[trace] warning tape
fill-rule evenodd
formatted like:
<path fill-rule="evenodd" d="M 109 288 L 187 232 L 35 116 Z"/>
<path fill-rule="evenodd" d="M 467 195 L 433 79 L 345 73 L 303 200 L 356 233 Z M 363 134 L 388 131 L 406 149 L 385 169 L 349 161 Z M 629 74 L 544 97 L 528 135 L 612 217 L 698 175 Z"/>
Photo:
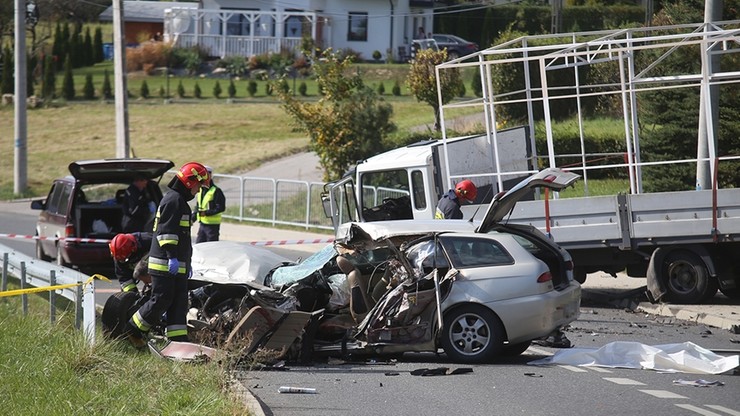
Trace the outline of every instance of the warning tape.
<path fill-rule="evenodd" d="M 65 241 L 83 243 L 109 243 L 109 239 L 74 238 L 54 237 L 46 237 L 15 234 L 6 234 L 0 233 L 0 238 L 32 239 L 36 240 L 59 241 Z M 323 239 L 307 239 L 285 240 L 275 240 L 255 241 L 247 242 L 248 244 L 256 246 L 273 246 L 286 245 L 309 244 L 317 244 L 330 243 L 334 242 L 334 238 L 325 238 Z"/>
<path fill-rule="evenodd" d="M 79 286 L 81 285 L 84 286 L 91 283 L 94 280 L 102 280 L 107 282 L 111 282 L 108 278 L 102 275 L 98 274 L 93 274 L 89 279 L 84 282 L 47 286 L 30 288 L 28 289 L 21 289 L 5 291 L 0 291 L 0 297 L 7 297 L 28 294 L 64 289 Z"/>
<path fill-rule="evenodd" d="M 6 238 L 29 239 L 51 241 L 65 241 L 83 243 L 108 243 L 111 239 L 94 239 L 90 238 L 58 237 L 47 237 L 26 235 L 12 234 L 4 234 L 0 233 L 0 238 Z"/>
<path fill-rule="evenodd" d="M 292 240 L 281 240 L 261 241 L 257 241 L 247 242 L 251 245 L 258 246 L 272 246 L 283 245 L 306 244 L 317 244 L 330 243 L 334 242 L 334 238 L 327 238 L 323 239 L 312 239 L 308 240 L 304 239 Z"/>

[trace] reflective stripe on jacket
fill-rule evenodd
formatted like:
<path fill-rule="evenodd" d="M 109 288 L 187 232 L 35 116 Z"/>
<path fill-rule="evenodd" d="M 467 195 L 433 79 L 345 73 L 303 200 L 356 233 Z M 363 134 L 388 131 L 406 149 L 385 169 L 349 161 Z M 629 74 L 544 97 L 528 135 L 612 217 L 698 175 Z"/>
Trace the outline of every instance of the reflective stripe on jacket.
<path fill-rule="evenodd" d="M 214 185 L 205 190 L 202 187 L 198 195 L 198 210 L 197 219 L 203 224 L 212 225 L 221 224 L 221 212 L 217 212 L 210 215 L 201 215 L 199 211 L 205 211 L 207 212 L 211 210 L 211 203 L 215 200 L 217 192 L 220 192 L 220 189 Z"/>
<path fill-rule="evenodd" d="M 148 265 L 150 272 L 160 274 L 168 274 L 168 258 L 177 258 L 180 263 L 178 274 L 187 274 L 188 264 L 192 255 L 191 226 L 191 210 L 184 197 L 178 191 L 172 190 L 165 194 L 156 212 L 155 224 Z"/>

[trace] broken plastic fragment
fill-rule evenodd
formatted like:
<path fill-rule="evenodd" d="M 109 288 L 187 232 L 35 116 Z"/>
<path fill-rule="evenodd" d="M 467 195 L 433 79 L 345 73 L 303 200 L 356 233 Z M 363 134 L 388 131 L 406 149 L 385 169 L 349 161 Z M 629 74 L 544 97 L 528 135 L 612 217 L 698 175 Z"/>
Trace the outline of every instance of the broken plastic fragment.
<path fill-rule="evenodd" d="M 317 394 L 317 392 L 315 388 L 300 387 L 282 386 L 278 389 L 279 393 L 289 393 L 310 394 Z"/>

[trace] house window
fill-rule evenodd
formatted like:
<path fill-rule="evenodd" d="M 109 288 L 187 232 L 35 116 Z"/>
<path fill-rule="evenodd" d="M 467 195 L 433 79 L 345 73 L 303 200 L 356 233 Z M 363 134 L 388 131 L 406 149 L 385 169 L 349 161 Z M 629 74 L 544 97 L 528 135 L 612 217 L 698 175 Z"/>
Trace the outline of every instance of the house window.
<path fill-rule="evenodd" d="M 250 33 L 250 22 L 244 14 L 240 13 L 235 13 L 227 19 L 226 24 L 226 35 L 233 36 L 248 36 Z M 230 10 L 225 8 L 222 10 Z"/>
<path fill-rule="evenodd" d="M 367 41 L 368 18 L 368 14 L 364 12 L 349 12 L 348 32 L 347 41 Z"/>

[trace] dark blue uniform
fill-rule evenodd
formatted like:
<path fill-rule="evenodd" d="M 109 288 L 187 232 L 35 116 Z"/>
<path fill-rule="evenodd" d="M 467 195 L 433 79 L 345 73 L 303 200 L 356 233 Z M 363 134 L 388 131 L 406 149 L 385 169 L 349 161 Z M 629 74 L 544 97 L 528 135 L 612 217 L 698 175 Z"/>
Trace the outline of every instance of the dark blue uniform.
<path fill-rule="evenodd" d="M 460 202 L 454 190 L 450 190 L 440 199 L 436 208 L 435 219 L 463 219 L 463 214 L 460 208 Z"/>

